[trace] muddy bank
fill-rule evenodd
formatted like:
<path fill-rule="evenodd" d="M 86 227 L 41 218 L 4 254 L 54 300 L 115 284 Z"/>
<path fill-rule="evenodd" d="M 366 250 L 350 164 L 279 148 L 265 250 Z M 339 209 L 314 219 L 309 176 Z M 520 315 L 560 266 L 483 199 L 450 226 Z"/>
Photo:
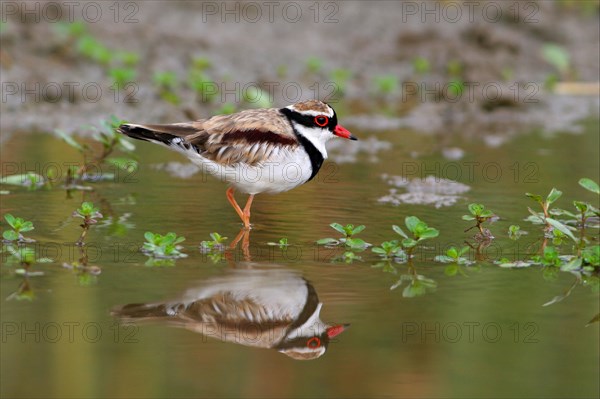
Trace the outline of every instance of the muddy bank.
<path fill-rule="evenodd" d="M 470 5 L 460 2 L 337 2 L 243 3 L 129 2 L 117 10 L 112 3 L 94 2 L 71 5 L 59 2 L 42 2 L 26 10 L 20 2 L 3 8 L 1 35 L 2 118 L 0 124 L 3 140 L 14 132 L 66 130 L 81 132 L 80 126 L 96 122 L 112 114 L 130 121 L 169 122 L 204 117 L 223 110 L 224 103 L 229 110 L 268 105 L 282 106 L 298 100 L 317 97 L 330 101 L 349 124 L 365 132 L 406 127 L 425 132 L 450 132 L 468 134 L 511 135 L 536 125 L 548 131 L 571 130 L 581 118 L 598 114 L 599 18 L 597 2 L 480 2 Z M 89 35 L 113 53 L 128 52 L 138 58 L 128 66 L 99 62 L 86 57 L 79 41 L 65 33 L 58 22 L 82 21 Z M 567 52 L 568 66 L 560 70 L 543 56 L 543 48 L 550 43 Z M 156 72 L 170 72 L 176 77 L 172 89 L 178 101 L 166 101 L 156 80 Z M 117 89 L 114 68 L 134 71 L 124 89 Z M 198 68 L 212 96 L 194 89 L 192 69 Z M 572 90 L 564 82 L 586 82 L 585 89 Z M 553 94 L 544 88 L 552 76 L 558 81 Z M 461 86 L 458 92 L 451 86 L 458 81 Z"/>

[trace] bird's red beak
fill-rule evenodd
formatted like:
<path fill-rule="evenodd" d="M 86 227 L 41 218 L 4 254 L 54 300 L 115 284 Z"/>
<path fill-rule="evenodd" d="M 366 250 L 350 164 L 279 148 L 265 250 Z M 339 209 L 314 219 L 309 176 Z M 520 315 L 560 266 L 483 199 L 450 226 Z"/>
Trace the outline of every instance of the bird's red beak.
<path fill-rule="evenodd" d="M 341 324 L 343 325 L 338 325 L 330 327 L 326 329 L 326 332 L 329 338 L 329 339 L 333 338 L 338 335 L 345 331 L 350 325 L 348 324 Z"/>
<path fill-rule="evenodd" d="M 347 130 L 347 129 L 340 125 L 336 125 L 336 126 L 333 133 L 338 136 L 347 139 L 353 140 L 357 140 L 357 138 L 351 134 L 351 132 Z"/>

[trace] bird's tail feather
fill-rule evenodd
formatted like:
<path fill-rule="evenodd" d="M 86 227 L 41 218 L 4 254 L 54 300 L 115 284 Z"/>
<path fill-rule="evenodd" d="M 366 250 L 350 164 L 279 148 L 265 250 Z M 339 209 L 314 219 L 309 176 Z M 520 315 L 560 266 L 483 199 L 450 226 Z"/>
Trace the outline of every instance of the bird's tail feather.
<path fill-rule="evenodd" d="M 163 125 L 150 125 L 128 124 L 121 124 L 117 130 L 120 133 L 132 138 L 147 141 L 169 145 L 177 144 L 183 141 L 185 137 L 198 132 L 191 124 Z"/>

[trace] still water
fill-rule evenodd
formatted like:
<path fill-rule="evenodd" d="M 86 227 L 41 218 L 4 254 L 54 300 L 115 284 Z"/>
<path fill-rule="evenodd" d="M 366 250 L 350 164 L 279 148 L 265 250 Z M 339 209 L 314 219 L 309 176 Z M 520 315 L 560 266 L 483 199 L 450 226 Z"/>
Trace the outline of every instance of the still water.
<path fill-rule="evenodd" d="M 231 241 L 240 233 L 241 222 L 225 199 L 225 185 L 197 174 L 186 178 L 173 176 L 165 164 L 185 161 L 177 155 L 147 143 L 136 143 L 140 170 L 93 186 L 95 191 L 75 192 L 68 197 L 60 187 L 32 191 L 3 185 L 11 194 L 1 196 L 3 215 L 9 213 L 34 221 L 35 229 L 29 233 L 38 257 L 51 257 L 54 262 L 36 264 L 29 270 L 44 274 L 25 279 L 3 255 L 1 287 L 2 351 L 2 397 L 436 397 L 597 397 L 599 390 L 599 323 L 586 324 L 599 312 L 598 291 L 574 274 L 533 267 L 507 270 L 492 263 L 499 258 L 526 259 L 538 249 L 542 231 L 524 220 L 532 203 L 523 193 L 545 194 L 554 186 L 565 192 L 556 205 L 569 210 L 574 199 L 598 203 L 596 197 L 576 184 L 581 176 L 599 180 L 598 120 L 584 122 L 581 135 L 527 132 L 508 142 L 485 146 L 483 138 L 447 140 L 403 130 L 376 134 L 380 151 L 352 152 L 368 139 L 336 148 L 317 180 L 283 195 L 258 195 L 254 203 L 248 250 L 237 249 L 212 256 L 201 252 L 198 245 L 216 231 Z M 412 263 L 378 267 L 379 258 L 368 249 L 351 263 L 334 260 L 344 251 L 316 246 L 316 239 L 338 236 L 329 223 L 367 225 L 360 237 L 372 244 L 400 238 L 390 227 L 413 214 L 440 230 L 440 236 L 424 244 Z M 53 166 L 64 173 L 66 163 L 80 161 L 77 152 L 51 136 L 41 134 L 13 135 L 2 144 L 3 175 Z M 391 176 L 404 175 L 412 180 L 432 175 L 462 182 L 467 188 L 431 204 L 393 204 L 380 198 L 401 193 L 407 188 L 390 186 Z M 163 234 L 172 231 L 185 238 L 183 252 L 189 255 L 170 266 L 150 266 L 140 250 L 146 230 Z M 79 220 L 70 215 L 85 199 L 98 205 L 105 218 L 87 234 L 87 265 L 100 267 L 99 275 L 82 274 L 62 266 L 80 260 L 81 250 L 73 245 L 80 234 Z M 488 247 L 478 247 L 462 218 L 470 202 L 480 202 L 501 218 L 488 226 L 496 238 Z M 450 245 L 463 246 L 467 240 L 472 246 L 467 257 L 478 262 L 455 273 L 433 259 Z M 410 298 L 403 294 L 416 274 L 429 282 L 422 295 Z M 516 242 L 509 239 L 506 230 L 514 223 L 529 233 Z M 287 237 L 289 246 L 268 245 Z M 564 299 L 548 306 L 541 306 L 566 293 Z M 368 138 L 367 132 L 354 131 L 358 137 Z M 597 229 L 587 233 L 597 241 Z M 344 154 L 354 153 L 350 163 Z M 568 254 L 568 242 L 561 245 Z"/>

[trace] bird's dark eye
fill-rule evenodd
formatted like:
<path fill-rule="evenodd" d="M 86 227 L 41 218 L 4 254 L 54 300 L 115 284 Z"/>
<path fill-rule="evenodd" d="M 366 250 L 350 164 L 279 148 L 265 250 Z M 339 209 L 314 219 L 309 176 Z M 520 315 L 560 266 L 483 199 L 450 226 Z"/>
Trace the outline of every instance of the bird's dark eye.
<path fill-rule="evenodd" d="M 307 347 L 312 348 L 318 348 L 321 346 L 321 342 L 319 338 L 317 337 L 311 337 L 307 342 Z"/>
<path fill-rule="evenodd" d="M 318 115 L 320 116 L 316 116 L 314 119 L 315 124 L 321 127 L 323 127 L 327 125 L 329 121 L 329 119 L 328 117 L 323 115 Z"/>

